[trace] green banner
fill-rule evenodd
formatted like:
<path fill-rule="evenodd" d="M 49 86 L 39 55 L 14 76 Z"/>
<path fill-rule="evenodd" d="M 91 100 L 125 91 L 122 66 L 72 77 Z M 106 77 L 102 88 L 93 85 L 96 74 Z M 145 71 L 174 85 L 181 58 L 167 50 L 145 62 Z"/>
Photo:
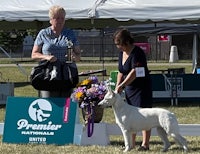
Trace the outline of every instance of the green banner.
<path fill-rule="evenodd" d="M 73 102 L 68 98 L 47 98 L 43 99 L 41 98 L 19 97 L 8 97 L 6 105 L 6 113 L 5 118 L 3 138 L 3 142 L 12 143 L 29 143 L 48 144 L 52 144 L 61 145 L 66 144 L 73 143 L 75 124 L 77 107 L 77 103 Z"/>

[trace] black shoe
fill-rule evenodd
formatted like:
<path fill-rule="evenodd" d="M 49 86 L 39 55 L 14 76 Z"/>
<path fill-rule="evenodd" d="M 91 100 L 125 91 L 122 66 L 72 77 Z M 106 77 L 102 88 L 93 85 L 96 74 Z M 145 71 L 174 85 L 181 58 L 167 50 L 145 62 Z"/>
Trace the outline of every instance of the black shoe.
<path fill-rule="evenodd" d="M 125 146 L 121 146 L 120 149 L 121 150 L 125 150 Z"/>
<path fill-rule="evenodd" d="M 138 151 L 148 151 L 149 149 L 149 147 L 140 146 L 138 149 Z"/>

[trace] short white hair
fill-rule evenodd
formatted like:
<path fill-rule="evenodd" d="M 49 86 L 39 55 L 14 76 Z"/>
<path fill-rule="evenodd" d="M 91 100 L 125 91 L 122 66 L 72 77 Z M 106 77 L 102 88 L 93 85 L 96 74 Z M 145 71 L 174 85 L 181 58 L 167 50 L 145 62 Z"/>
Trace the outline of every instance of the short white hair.
<path fill-rule="evenodd" d="M 52 19 L 53 18 L 55 14 L 60 13 L 64 15 L 65 17 L 66 13 L 66 12 L 64 8 L 60 6 L 56 5 L 54 6 L 52 6 L 49 10 L 49 18 Z"/>

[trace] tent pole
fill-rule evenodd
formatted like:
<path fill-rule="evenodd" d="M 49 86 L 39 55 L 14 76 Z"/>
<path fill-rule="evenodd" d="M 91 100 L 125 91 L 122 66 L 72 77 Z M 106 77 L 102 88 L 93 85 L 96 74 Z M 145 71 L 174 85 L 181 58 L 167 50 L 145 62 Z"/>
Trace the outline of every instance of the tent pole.
<path fill-rule="evenodd" d="M 104 61 L 105 60 L 104 57 L 105 56 L 104 53 L 104 29 L 101 29 L 101 35 L 100 33 L 102 40 L 101 38 L 102 42 L 101 41 L 102 49 L 102 67 L 103 71 L 105 70 Z M 103 80 L 104 82 L 104 75 L 105 75 L 103 72 Z"/>
<path fill-rule="evenodd" d="M 197 63 L 197 56 L 198 58 L 197 53 L 197 34 L 194 34 L 193 39 L 193 46 L 192 59 L 192 64 L 193 62 L 192 69 L 192 70 L 193 75 L 196 71 Z"/>
<path fill-rule="evenodd" d="M 157 38 L 158 36 L 156 32 L 156 61 L 157 63 L 158 53 L 158 42 Z M 155 30 L 157 27 L 157 23 L 155 21 L 154 24 Z"/>

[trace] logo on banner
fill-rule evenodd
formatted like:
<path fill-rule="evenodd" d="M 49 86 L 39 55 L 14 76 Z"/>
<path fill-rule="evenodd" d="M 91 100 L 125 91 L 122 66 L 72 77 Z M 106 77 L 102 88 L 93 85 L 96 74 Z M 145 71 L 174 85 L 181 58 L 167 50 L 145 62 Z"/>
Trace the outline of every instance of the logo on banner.
<path fill-rule="evenodd" d="M 181 91 L 183 91 L 183 78 L 179 77 L 175 78 L 177 79 L 171 78 L 169 78 L 165 79 L 165 90 L 168 91 L 172 90 L 172 96 L 175 96 L 173 97 L 178 96 L 179 96 Z M 170 82 L 171 85 L 170 86 L 168 82 Z"/>
<path fill-rule="evenodd" d="M 29 107 L 28 113 L 29 113 L 30 118 L 34 121 L 42 122 L 43 121 L 47 120 L 48 117 L 50 117 L 50 114 L 52 110 L 52 106 L 51 105 L 47 100 L 42 99 L 38 99 L 34 101 L 33 101 Z"/>
<path fill-rule="evenodd" d="M 145 50 L 143 51 L 147 54 L 150 53 L 150 43 L 134 43 L 134 45 L 138 46 L 143 50 Z"/>
<path fill-rule="evenodd" d="M 172 89 L 177 89 L 177 91 L 183 91 L 183 78 L 179 77 L 176 78 L 176 79 L 169 77 L 170 78 L 166 78 L 165 81 L 165 89 L 166 91 L 170 91 L 170 86 L 168 82 L 169 81 L 172 87 Z"/>
<path fill-rule="evenodd" d="M 166 35 L 159 35 L 158 37 L 158 41 L 161 42 L 169 42 L 170 40 L 170 36 L 165 34 Z"/>

